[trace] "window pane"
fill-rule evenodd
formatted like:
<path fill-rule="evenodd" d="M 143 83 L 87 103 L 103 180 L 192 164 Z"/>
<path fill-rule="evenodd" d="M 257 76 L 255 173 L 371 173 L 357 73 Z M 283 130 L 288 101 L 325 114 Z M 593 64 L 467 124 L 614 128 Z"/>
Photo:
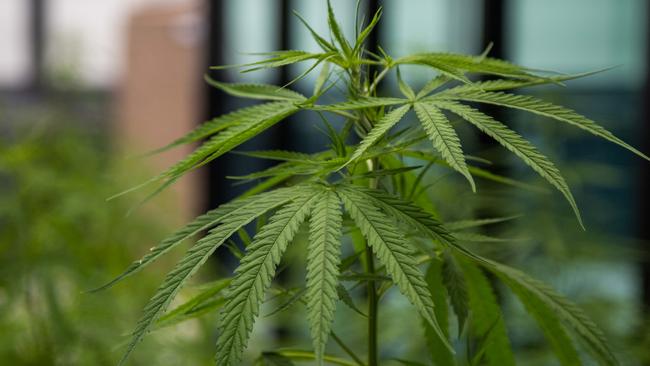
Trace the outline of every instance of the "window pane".
<path fill-rule="evenodd" d="M 51 73 L 66 73 L 73 72 L 80 81 L 91 86 L 100 87 L 107 87 L 116 83 L 122 69 L 126 45 L 128 26 L 132 14 L 145 7 L 156 4 L 165 5 L 188 3 L 188 0 L 121 0 L 99 1 L 61 0 L 49 0 L 46 5 L 47 19 L 46 48 L 46 63 Z M 170 37 L 177 37 L 175 28 L 170 28 Z M 179 44 L 184 41 L 179 38 Z M 185 21 L 180 19 L 181 24 Z"/>
<path fill-rule="evenodd" d="M 384 30 L 385 46 L 388 53 L 395 57 L 421 52 L 441 52 L 480 53 L 483 46 L 480 43 L 481 12 L 483 8 L 473 0 L 411 0 L 406 7 L 404 1 L 394 0 L 385 0 L 385 6 Z M 422 80 L 432 73 L 423 67 L 405 67 L 403 71 L 404 77 L 409 81 Z"/>
<path fill-rule="evenodd" d="M 327 19 L 327 6 L 325 2 L 315 1 L 298 1 L 296 0 L 291 3 L 291 9 L 299 13 L 314 30 L 321 36 L 327 40 L 331 40 Z M 312 52 L 323 52 L 314 40 L 311 34 L 295 15 L 290 15 L 290 48 Z M 335 14 L 344 33 L 351 43 L 355 33 L 354 30 L 355 19 L 356 1 L 342 0 L 333 0 L 331 3 Z M 306 93 L 310 92 L 320 70 L 320 66 L 306 77 L 296 84 L 296 88 Z M 291 76 L 296 77 L 308 69 L 314 64 L 311 60 L 291 67 Z"/>
<path fill-rule="evenodd" d="M 280 37 L 278 33 L 277 18 L 279 13 L 278 4 L 267 0 L 227 0 L 225 4 L 225 46 L 223 50 L 226 64 L 236 64 L 252 62 L 260 60 L 261 56 L 249 54 L 278 50 Z M 237 74 L 231 78 L 241 81 L 269 81 L 272 73 L 266 70 L 240 74 L 234 69 L 229 71 Z"/>
<path fill-rule="evenodd" d="M 0 87 L 14 87 L 19 86 L 28 81 L 30 64 L 29 50 L 28 45 L 30 44 L 29 33 L 28 12 L 29 14 L 29 2 L 25 0 L 2 0 L 0 3 Z"/>
<path fill-rule="evenodd" d="M 642 0 L 576 0 L 572 1 L 558 0 L 537 1 L 533 0 L 510 0 L 510 32 L 508 39 L 512 57 L 516 62 L 530 67 L 570 73 L 581 72 L 613 66 L 618 67 L 601 75 L 576 82 L 582 85 L 597 85 L 637 87 L 643 82 L 645 56 L 645 30 L 646 2 Z"/>

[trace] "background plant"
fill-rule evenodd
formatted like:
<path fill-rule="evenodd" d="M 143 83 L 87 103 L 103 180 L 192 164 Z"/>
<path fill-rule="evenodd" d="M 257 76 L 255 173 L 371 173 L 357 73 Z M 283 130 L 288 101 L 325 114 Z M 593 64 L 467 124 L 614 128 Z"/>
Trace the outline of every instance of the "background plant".
<path fill-rule="evenodd" d="M 140 277 L 138 287 L 126 287 L 91 296 L 86 293 L 108 271 L 118 271 L 124 263 L 163 236 L 165 227 L 176 221 L 161 213 L 139 214 L 126 218 L 125 213 L 129 206 L 123 201 L 106 205 L 105 198 L 115 189 L 117 179 L 123 184 L 134 178 L 132 168 L 111 158 L 109 145 L 100 133 L 79 122 L 79 116 L 56 102 L 46 108 L 49 113 L 33 112 L 16 119 L 21 123 L 3 125 L 0 140 L 0 185 L 4 193 L 0 196 L 0 360 L 7 365 L 114 365 L 116 340 L 138 316 L 129 311 L 148 298 L 146 292 L 154 290 L 161 272 L 154 270 Z M 205 362 L 210 356 L 197 351 L 207 346 L 210 342 L 202 343 L 203 337 L 161 331 L 152 338 L 152 344 L 143 346 L 131 363 L 137 365 L 168 362 L 177 358 L 193 363 Z M 194 328 L 198 336 L 203 330 L 200 322 Z M 124 247 L 122 243 L 140 243 L 132 247 Z"/>
<path fill-rule="evenodd" d="M 542 283 L 513 268 L 476 254 L 460 242 L 473 236 L 462 230 L 509 219 L 489 218 L 444 224 L 431 203 L 419 198 L 428 187 L 420 184 L 426 170 L 409 162 L 443 165 L 461 174 L 475 191 L 475 176 L 512 184 L 518 183 L 471 165 L 480 158 L 465 155 L 450 116 L 457 116 L 500 143 L 564 195 L 581 226 L 580 212 L 568 186 L 556 166 L 519 134 L 474 107 L 474 103 L 495 105 L 521 110 L 570 124 L 617 144 L 648 160 L 646 156 L 592 121 L 571 110 L 532 97 L 507 93 L 511 88 L 558 83 L 585 75 L 543 74 L 484 55 L 472 56 L 438 53 L 426 53 L 393 58 L 379 47 L 373 53 L 363 44 L 382 14 L 378 12 L 365 27 L 355 26 L 354 42 L 348 42 L 328 5 L 329 41 L 305 25 L 323 51 L 319 53 L 289 50 L 269 53 L 264 61 L 243 65 L 245 72 L 309 61 L 314 63 L 298 80 L 322 64 L 311 98 L 277 85 L 224 84 L 207 77 L 209 83 L 235 96 L 271 101 L 217 117 L 165 148 L 209 138 L 189 156 L 146 183 L 159 183 L 152 196 L 191 170 L 206 164 L 300 110 L 313 112 L 324 122 L 331 148 L 315 154 L 284 151 L 247 152 L 251 156 L 283 161 L 274 167 L 239 179 L 268 178 L 239 198 L 205 214 L 171 236 L 102 289 L 136 273 L 187 238 L 208 230 L 168 275 L 147 306 L 127 348 L 122 363 L 148 331 L 162 322 L 220 309 L 217 365 L 238 365 L 266 292 L 291 293 L 290 301 L 279 310 L 298 302 L 306 303 L 314 351 L 282 350 L 261 355 L 260 362 L 277 363 L 306 359 L 342 364 L 378 364 L 378 302 L 392 286 L 397 287 L 421 315 L 433 362 L 446 365 L 458 362 L 498 365 L 514 364 L 514 358 L 487 271 L 509 287 L 537 322 L 561 364 L 579 364 L 581 357 L 572 340 L 577 338 L 596 360 L 604 364 L 618 364 L 601 331 L 578 307 Z M 354 287 L 365 285 L 367 297 L 367 355 L 364 360 L 331 329 L 337 299 L 355 307 L 342 283 L 350 281 Z M 221 245 L 227 245 L 242 262 L 232 278 L 213 283 L 204 294 L 162 315 L 180 289 Z M 297 234 L 308 225 L 309 236 L 305 289 L 290 290 L 271 284 L 284 254 Z M 401 80 L 398 68 L 413 65 L 433 69 L 438 75 L 417 92 Z M 379 96 L 376 89 L 382 80 L 395 70 L 402 97 Z M 318 101 L 332 89 L 344 87 L 347 100 L 324 105 Z M 324 353 L 329 337 L 345 350 L 350 361 Z M 448 299 L 458 324 L 457 337 L 450 338 Z M 412 108 L 420 125 L 396 126 Z M 338 131 L 328 122 L 329 114 L 344 116 L 346 124 Z M 351 254 L 341 257 L 341 243 L 344 233 L 352 239 Z M 237 234 L 246 246 L 245 254 L 228 240 Z M 254 221 L 258 231 L 251 240 L 243 229 Z M 484 74 L 495 78 L 478 82 L 467 77 L 472 74 Z M 356 146 L 348 144 L 353 131 L 361 140 Z M 462 359 L 455 355 L 463 343 L 467 351 Z M 428 149 L 421 148 L 425 140 L 430 140 Z M 418 268 L 427 264 L 426 275 Z"/>

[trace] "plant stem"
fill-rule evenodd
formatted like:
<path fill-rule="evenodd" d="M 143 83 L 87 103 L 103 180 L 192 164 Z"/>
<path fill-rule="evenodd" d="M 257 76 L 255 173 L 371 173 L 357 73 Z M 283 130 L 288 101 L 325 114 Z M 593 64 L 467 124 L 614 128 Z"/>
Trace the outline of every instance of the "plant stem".
<path fill-rule="evenodd" d="M 385 76 L 390 69 L 391 67 L 387 65 L 374 80 L 372 84 L 370 86 L 367 94 L 370 95 L 374 92 L 377 87 L 379 83 Z"/>
<path fill-rule="evenodd" d="M 368 347 L 367 351 L 368 366 L 378 366 L 378 295 L 375 281 L 369 280 L 367 284 L 368 308 L 368 325 L 367 329 L 368 335 Z M 369 96 L 376 87 L 381 79 L 385 76 L 389 69 L 387 66 L 373 81 L 369 89 L 365 90 L 361 89 L 363 84 L 361 80 L 362 74 L 359 69 L 353 69 L 350 76 L 352 86 L 350 90 L 355 97 L 360 93 L 365 96 Z M 374 256 L 372 250 L 366 240 L 365 249 L 366 272 L 371 276 L 375 275 Z M 369 121 L 361 112 L 357 121 L 370 132 L 373 125 L 373 121 Z M 365 160 L 369 171 L 370 173 L 378 168 L 379 162 L 377 158 Z M 369 188 L 378 188 L 378 178 L 371 178 L 369 181 Z"/>
<path fill-rule="evenodd" d="M 331 335 L 332 338 L 341 348 L 345 352 L 360 366 L 365 366 L 364 362 L 346 345 L 332 330 Z"/>
<path fill-rule="evenodd" d="M 378 366 L 378 327 L 378 296 L 375 281 L 367 281 L 368 307 L 368 366 Z M 365 256 L 367 267 L 367 272 L 370 276 L 375 274 L 374 257 L 372 250 L 366 241 Z M 373 171 L 377 168 L 378 163 L 377 159 L 369 159 L 367 161 L 369 173 Z M 370 188 L 376 188 L 378 184 L 377 178 L 371 178 L 369 184 Z"/>
<path fill-rule="evenodd" d="M 375 281 L 367 281 L 368 303 L 368 366 L 378 366 L 377 334 L 377 322 L 378 318 L 377 315 L 378 305 Z M 374 274 L 374 257 L 371 249 L 366 244 L 366 251 L 365 253 L 367 265 L 367 272 L 370 274 Z"/>
<path fill-rule="evenodd" d="M 304 351 L 298 350 L 281 350 L 276 353 L 293 360 L 308 361 L 315 360 L 316 358 L 313 352 Z M 324 355 L 323 360 L 331 364 L 334 364 L 344 366 L 357 366 L 357 364 L 348 361 L 340 358 L 328 355 Z"/>

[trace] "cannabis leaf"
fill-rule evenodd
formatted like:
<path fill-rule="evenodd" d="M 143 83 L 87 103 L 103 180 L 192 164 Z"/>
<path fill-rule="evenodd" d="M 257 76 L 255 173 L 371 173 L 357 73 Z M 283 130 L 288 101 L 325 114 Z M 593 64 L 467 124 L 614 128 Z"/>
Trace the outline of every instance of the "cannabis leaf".
<path fill-rule="evenodd" d="M 442 86 L 449 82 L 449 78 L 443 75 L 438 75 L 440 76 L 435 77 L 425 84 L 422 88 L 416 95 L 416 99 L 421 99 Z"/>
<path fill-rule="evenodd" d="M 473 108 L 459 103 L 448 101 L 435 101 L 434 104 L 439 107 L 453 112 L 474 125 L 480 130 L 488 135 L 519 157 L 536 172 L 559 190 L 564 196 L 571 206 L 580 225 L 584 227 L 579 210 L 571 192 L 566 182 L 556 167 L 548 158 L 537 151 L 537 149 L 519 135 L 501 123 Z"/>
<path fill-rule="evenodd" d="M 325 133 L 331 144 L 330 149 L 310 154 L 283 150 L 235 152 L 246 156 L 277 161 L 276 166 L 229 178 L 245 183 L 256 181 L 237 199 L 205 213 L 170 236 L 101 289 L 107 288 L 138 272 L 191 237 L 207 231 L 166 276 L 138 322 L 119 364 L 123 364 L 147 332 L 219 309 L 220 313 L 216 361 L 219 366 L 239 365 L 267 290 L 289 298 L 270 314 L 285 310 L 295 303 L 305 303 L 314 351 L 283 349 L 263 353 L 255 365 L 289 365 L 303 360 L 348 366 L 365 364 L 331 329 L 338 299 L 375 325 L 377 301 L 391 286 L 395 285 L 416 308 L 425 325 L 425 338 L 434 364 L 457 365 L 449 337 L 449 302 L 458 320 L 459 334 L 468 337 L 468 365 L 513 366 L 515 360 L 493 287 L 482 270 L 490 271 L 514 292 L 539 325 L 562 365 L 581 364 L 573 339 L 580 340 L 601 364 L 618 365 L 600 330 L 575 304 L 522 272 L 473 253 L 460 242 L 501 242 L 505 239 L 460 230 L 506 221 L 514 217 L 465 220 L 443 224 L 426 192 L 425 176 L 435 164 L 462 174 L 475 192 L 475 176 L 539 192 L 547 191 L 469 164 L 491 164 L 483 158 L 466 155 L 448 114 L 458 115 L 511 151 L 564 195 L 582 226 L 579 210 L 566 182 L 552 162 L 525 139 L 500 122 L 464 103 L 482 103 L 521 110 L 570 124 L 623 147 L 645 159 L 650 158 L 589 119 L 572 110 L 533 97 L 502 92 L 510 89 L 561 82 L 596 73 L 542 76 L 530 69 L 486 56 L 489 49 L 478 56 L 431 52 L 392 58 L 385 50 L 364 45 L 383 14 L 380 8 L 366 26 L 355 25 L 355 37 L 348 41 L 329 1 L 327 5 L 328 36 L 322 37 L 296 13 L 322 52 L 286 50 L 263 53 L 260 61 L 238 65 L 218 66 L 211 69 L 238 68 L 245 72 L 309 62 L 308 68 L 284 87 L 265 84 L 224 83 L 205 76 L 207 83 L 232 96 L 270 102 L 239 109 L 209 121 L 157 151 L 206 139 L 199 147 L 164 172 L 134 189 L 154 182 L 159 184 L 150 197 L 178 180 L 181 176 L 222 156 L 299 111 L 315 111 L 326 127 Z M 233 276 L 210 284 L 194 297 L 165 314 L 170 302 L 217 248 L 225 244 L 241 262 Z M 306 286 L 288 290 L 270 286 L 284 253 L 305 221 L 309 222 Z M 400 77 L 401 65 L 419 65 L 434 69 L 436 75 L 417 92 Z M 358 309 L 341 281 L 353 281 L 355 286 L 367 284 L 369 308 L 367 315 Z M 286 86 L 304 77 L 322 65 L 310 98 Z M 377 86 L 394 72 L 403 98 L 382 95 Z M 370 332 L 367 362 L 373 366 L 379 363 L 377 334 Z M 354 362 L 324 353 L 330 337 Z M 333 89 L 348 92 L 343 101 L 327 104 L 318 102 Z M 393 129 L 413 107 L 420 125 Z M 340 259 L 343 234 L 351 236 L 355 253 Z M 340 130 L 322 112 L 330 112 L 346 120 Z M 495 80 L 471 81 L 470 74 L 490 74 Z M 244 228 L 255 220 L 257 233 L 252 239 Z M 368 169 L 341 168 L 365 160 Z M 355 146 L 347 143 L 355 131 L 361 142 Z M 232 237 L 239 236 L 246 251 L 235 244 Z M 428 262 L 429 266 L 425 276 L 418 267 Z M 404 159 L 419 160 L 426 164 L 405 163 Z M 382 265 L 374 269 L 373 253 Z M 367 269 L 358 273 L 356 263 Z M 418 363 L 396 359 L 405 365 Z M 429 148 L 419 146 L 428 139 Z"/>
<path fill-rule="evenodd" d="M 339 272 L 342 216 L 339 197 L 333 191 L 329 190 L 322 193 L 312 209 L 310 225 L 310 234 L 307 261 L 307 301 L 308 315 L 315 352 L 318 365 L 322 364 L 325 348 L 333 320 L 335 307 L 338 296 L 337 288 Z"/>
<path fill-rule="evenodd" d="M 415 111 L 424 129 L 436 148 L 451 167 L 461 173 L 469 182 L 474 192 L 476 190 L 474 181 L 468 169 L 462 149 L 460 140 L 453 127 L 444 114 L 439 109 L 432 105 L 424 103 L 415 103 L 414 106 Z"/>
<path fill-rule="evenodd" d="M 207 83 L 231 95 L 244 98 L 268 100 L 287 101 L 292 101 L 296 102 L 305 101 L 306 97 L 299 93 L 288 89 L 272 85 L 264 84 L 251 84 L 225 83 L 219 82 L 206 75 L 205 79 Z"/>
<path fill-rule="evenodd" d="M 444 250 L 442 256 L 443 261 L 442 268 L 442 275 L 443 283 L 447 291 L 453 308 L 458 320 L 458 333 L 461 334 L 466 320 L 468 316 L 468 310 L 469 306 L 468 293 L 465 277 L 456 259 L 449 250 Z"/>
<path fill-rule="evenodd" d="M 196 295 L 189 300 L 160 317 L 156 323 L 156 329 L 176 324 L 191 318 L 194 318 L 219 309 L 225 302 L 221 293 L 230 283 L 230 279 L 226 278 L 207 284 L 201 286 L 201 292 Z"/>
<path fill-rule="evenodd" d="M 372 205 L 354 190 L 349 187 L 342 187 L 338 191 L 347 210 L 355 221 L 379 260 L 385 265 L 388 272 L 402 292 L 411 302 L 425 319 L 431 325 L 447 347 L 453 352 L 451 345 L 447 342 L 445 334 L 436 321 L 433 302 L 422 273 L 417 269 L 413 251 L 403 237 L 394 231 L 389 219 L 380 212 L 378 208 Z"/>
<path fill-rule="evenodd" d="M 524 68 L 502 60 L 480 56 L 471 56 L 447 53 L 422 53 L 403 57 L 395 61 L 396 64 L 417 64 L 429 66 L 455 79 L 465 82 L 469 82 L 463 74 L 465 72 L 470 72 L 516 78 L 529 79 L 541 79 L 541 77 L 531 74 Z"/>
<path fill-rule="evenodd" d="M 428 237 L 439 243 L 449 245 L 453 242 L 453 238 L 440 221 L 437 220 L 424 210 L 412 203 L 380 190 L 356 186 L 346 186 L 355 191 L 356 195 L 362 197 L 368 202 L 384 211 L 388 215 L 398 221 L 403 223 L 420 232 L 423 236 Z"/>
<path fill-rule="evenodd" d="M 484 342 L 483 346 L 488 365 L 495 366 L 501 366 L 516 365 L 500 310 L 491 287 L 486 277 L 474 263 L 467 261 L 459 261 L 467 281 L 466 281 L 469 297 L 469 304 L 471 313 L 470 326 L 474 334 L 479 337 L 483 338 Z"/>
<path fill-rule="evenodd" d="M 426 281 L 433 300 L 436 305 L 435 310 L 436 318 L 448 341 L 449 319 L 447 301 L 447 294 L 443 285 L 442 276 L 442 261 L 436 257 L 432 257 L 431 261 L 425 275 Z M 425 338 L 431 353 L 431 360 L 436 365 L 456 365 L 454 356 L 444 344 L 431 326 L 424 319 L 425 333 Z"/>
<path fill-rule="evenodd" d="M 146 334 L 153 324 L 161 315 L 184 284 L 205 262 L 216 249 L 220 246 L 232 235 L 259 216 L 279 205 L 283 200 L 256 200 L 254 205 L 245 206 L 227 219 L 222 220 L 220 225 L 210 230 L 208 234 L 189 249 L 185 255 L 167 275 L 165 279 L 152 298 L 145 307 L 143 313 L 134 330 L 126 351 L 121 360 L 120 365 L 124 363 L 137 344 Z M 292 193 L 297 194 L 301 193 L 300 189 L 294 189 Z"/>
<path fill-rule="evenodd" d="M 380 119 L 367 136 L 362 141 L 349 159 L 346 165 L 358 159 L 362 155 L 390 129 L 401 120 L 404 115 L 409 111 L 411 105 L 405 105 L 393 110 Z"/>
<path fill-rule="evenodd" d="M 268 115 L 258 116 L 245 121 L 223 131 L 206 142 L 192 153 L 163 173 L 162 177 L 176 178 L 190 170 L 198 166 L 203 165 L 230 151 L 237 146 L 255 136 L 285 118 L 296 112 L 299 109 L 292 103 L 282 103 L 274 104 L 272 112 Z"/>
<path fill-rule="evenodd" d="M 352 51 L 351 47 L 349 43 L 342 32 L 341 27 L 336 19 L 333 9 L 331 5 L 330 0 L 327 1 L 328 11 L 328 15 L 327 19 L 331 32 L 342 50 L 344 55 L 349 57 L 352 56 Z"/>
<path fill-rule="evenodd" d="M 599 70 L 590 72 L 568 75 L 564 75 L 541 78 L 527 80 L 505 79 L 495 79 L 475 82 L 470 84 L 466 84 L 443 90 L 436 94 L 436 97 L 448 94 L 460 93 L 470 91 L 497 91 L 521 88 L 525 87 L 542 85 L 547 84 L 560 84 L 565 81 L 586 77 L 608 70 L 609 69 Z"/>
<path fill-rule="evenodd" d="M 387 97 L 363 97 L 335 104 L 314 106 L 313 109 L 327 111 L 352 110 L 395 105 L 407 103 L 407 99 Z"/>
<path fill-rule="evenodd" d="M 491 262 L 484 266 L 501 278 L 520 298 L 525 297 L 530 300 L 528 306 L 534 306 L 532 313 L 542 328 L 547 332 L 556 328 L 555 319 L 561 319 L 570 326 L 579 335 L 579 339 L 583 341 L 594 356 L 606 365 L 615 365 L 619 364 L 609 347 L 603 333 L 593 321 L 589 319 L 579 307 L 556 292 L 548 286 L 516 269 L 495 262 Z M 572 343 L 555 344 L 562 340 L 562 334 L 554 334 L 550 339 L 557 354 L 565 361 L 575 358 L 574 351 L 569 348 Z M 541 315 L 555 314 L 548 319 Z"/>
<path fill-rule="evenodd" d="M 473 102 L 477 102 L 503 106 L 522 110 L 567 123 L 571 124 L 616 144 L 630 151 L 649 161 L 649 157 L 623 141 L 593 121 L 583 116 L 568 108 L 560 106 L 529 96 L 509 94 L 500 92 L 469 91 L 466 92 L 442 95 L 443 97 L 448 98 Z"/>
<path fill-rule="evenodd" d="M 228 289 L 227 301 L 221 313 L 220 332 L 217 343 L 217 364 L 226 366 L 233 365 L 238 365 L 252 329 L 254 320 L 258 313 L 266 291 L 270 285 L 276 269 L 284 252 L 296 233 L 300 225 L 306 218 L 315 202 L 320 195 L 310 191 L 299 196 L 291 203 L 279 210 L 257 234 L 242 260 Z"/>
<path fill-rule="evenodd" d="M 150 249 L 150 252 L 141 259 L 134 262 L 121 274 L 108 283 L 92 291 L 99 291 L 111 287 L 121 281 L 132 275 L 137 273 L 187 239 L 203 231 L 213 227 L 232 218 L 256 208 L 268 210 L 287 202 L 296 194 L 296 188 L 282 188 L 225 204 L 204 214 L 197 217 L 193 221 L 164 240 L 158 245 Z"/>
<path fill-rule="evenodd" d="M 526 310 L 537 322 L 543 332 L 545 337 L 552 346 L 555 353 L 558 359 L 562 365 L 581 365 L 579 357 L 575 348 L 564 327 L 559 320 L 554 310 L 525 287 L 503 276 L 502 281 L 507 284 L 523 304 Z"/>
<path fill-rule="evenodd" d="M 339 64 L 341 63 L 335 58 L 328 58 L 331 56 L 336 56 L 338 52 L 313 53 L 300 50 L 285 50 L 281 51 L 275 51 L 264 53 L 259 53 L 259 55 L 268 56 L 268 58 L 263 60 L 245 64 L 218 66 L 211 66 L 210 69 L 214 70 L 218 70 L 230 68 L 246 68 L 241 72 L 248 72 L 255 71 L 260 69 L 275 68 L 310 60 L 319 60 L 327 58 L 332 62 Z"/>

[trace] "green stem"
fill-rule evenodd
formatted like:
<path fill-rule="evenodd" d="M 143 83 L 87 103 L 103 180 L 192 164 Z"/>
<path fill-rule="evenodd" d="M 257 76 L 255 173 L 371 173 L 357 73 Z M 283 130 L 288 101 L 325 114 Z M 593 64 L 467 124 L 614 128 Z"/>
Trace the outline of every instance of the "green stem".
<path fill-rule="evenodd" d="M 343 351 L 347 354 L 360 366 L 365 366 L 364 362 L 340 339 L 332 330 L 331 335 L 332 339 L 340 346 Z"/>
<path fill-rule="evenodd" d="M 367 281 L 368 305 L 368 366 L 378 366 L 378 313 L 378 295 L 375 281 Z M 367 273 L 371 276 L 375 274 L 374 257 L 372 250 L 366 242 L 365 255 L 367 269 L 366 267 Z M 377 169 L 378 161 L 377 159 L 369 159 L 367 161 L 369 173 L 376 169 Z M 376 188 L 378 184 L 377 178 L 371 178 L 369 184 L 370 188 Z"/>
<path fill-rule="evenodd" d="M 377 315 L 378 305 L 375 281 L 367 281 L 368 303 L 368 366 L 378 366 L 377 327 L 377 323 L 378 319 Z M 370 274 L 374 274 L 374 257 L 371 249 L 366 245 L 366 253 L 365 251 L 367 266 L 367 272 Z"/>
<path fill-rule="evenodd" d="M 385 77 L 387 73 L 391 68 L 391 66 L 387 65 L 374 80 L 372 84 L 370 86 L 367 93 L 368 95 L 372 95 L 375 91 L 380 81 Z"/>
<path fill-rule="evenodd" d="M 368 336 L 367 342 L 368 342 L 367 352 L 368 366 L 378 366 L 378 295 L 375 281 L 367 281 L 368 311 L 368 324 L 367 328 Z M 360 94 L 365 96 L 372 95 L 372 91 L 376 88 L 380 80 L 387 74 L 389 67 L 386 67 L 371 84 L 369 90 L 362 90 L 362 74 L 358 68 L 353 69 L 350 73 L 351 86 L 350 90 L 352 96 L 356 97 Z M 366 240 L 365 247 L 365 253 L 366 271 L 371 277 L 375 274 L 374 261 L 374 256 L 372 250 Z M 369 131 L 372 129 L 373 123 L 366 118 L 363 113 L 359 112 L 359 116 L 358 123 Z M 377 158 L 366 160 L 369 173 L 378 168 L 379 162 Z M 378 184 L 377 178 L 370 178 L 369 185 L 370 188 L 377 188 Z"/>
<path fill-rule="evenodd" d="M 315 360 L 316 358 L 314 352 L 295 350 L 281 350 L 276 353 L 290 359 L 302 361 L 302 360 L 307 361 Z M 328 355 L 324 355 L 323 360 L 331 364 L 334 364 L 344 366 L 358 366 L 357 364 L 337 357 Z"/>

